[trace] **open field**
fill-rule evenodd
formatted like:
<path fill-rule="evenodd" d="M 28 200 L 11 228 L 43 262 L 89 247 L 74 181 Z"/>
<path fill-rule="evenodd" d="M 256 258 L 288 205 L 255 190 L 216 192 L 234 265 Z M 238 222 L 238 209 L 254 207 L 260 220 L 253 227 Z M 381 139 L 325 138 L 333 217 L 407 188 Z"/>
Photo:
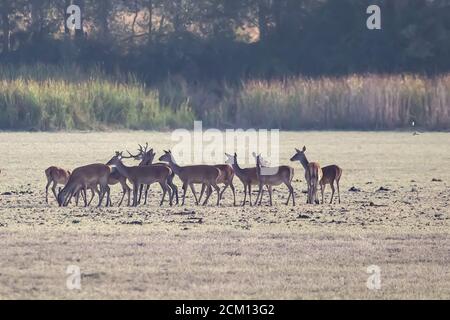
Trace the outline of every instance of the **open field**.
<path fill-rule="evenodd" d="M 341 183 L 341 204 L 313 206 L 306 204 L 304 175 L 299 163 L 290 163 L 295 169 L 296 207 L 285 206 L 287 191 L 284 187 L 276 188 L 273 207 L 233 207 L 231 192 L 227 191 L 220 207 L 196 207 L 189 193 L 186 207 L 158 207 L 159 187 L 153 186 L 149 206 L 134 208 L 57 208 L 54 198 L 49 207 L 45 202 L 44 187 L 46 182 L 44 170 L 52 164 L 70 169 L 88 163 L 109 161 L 115 150 L 135 150 L 136 144 L 148 141 L 160 157 L 163 148 L 171 148 L 170 133 L 152 132 L 106 132 L 102 133 L 0 133 L 0 242 L 0 298 L 158 298 L 181 299 L 246 298 L 250 299 L 351 298 L 376 299 L 399 298 L 450 299 L 450 169 L 449 133 L 425 133 L 415 136 L 408 132 L 281 132 L 281 163 L 288 164 L 294 148 L 306 145 L 308 158 L 324 165 L 335 163 L 344 168 Z M 82 275 L 81 290 L 68 290 L 66 286 L 68 265 L 79 265 Z M 381 268 L 381 290 L 370 290 L 365 286 L 369 274 L 365 271 L 372 264 Z M 242 183 L 235 177 L 238 202 L 243 199 Z M 120 186 L 113 186 L 113 203 L 119 199 Z M 361 192 L 349 192 L 354 185 Z M 377 191 L 382 186 L 389 191 Z"/>

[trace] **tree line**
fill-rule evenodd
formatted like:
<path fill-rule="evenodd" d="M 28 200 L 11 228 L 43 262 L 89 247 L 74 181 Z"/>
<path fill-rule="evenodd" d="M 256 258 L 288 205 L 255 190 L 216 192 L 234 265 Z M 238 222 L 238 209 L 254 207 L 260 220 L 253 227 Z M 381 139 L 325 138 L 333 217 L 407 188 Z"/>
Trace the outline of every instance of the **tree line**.
<path fill-rule="evenodd" d="M 450 0 L 193 0 L 1 0 L 0 5 L 0 62 L 11 64 L 75 64 L 82 67 L 100 66 L 108 72 L 122 71 L 137 74 L 150 84 L 174 75 L 193 81 L 218 80 L 237 81 L 250 78 L 274 78 L 300 75 L 338 75 L 354 73 L 397 73 L 410 72 L 432 74 L 449 72 L 450 65 Z M 65 24 L 67 17 L 66 8 L 72 4 L 79 5 L 82 15 L 82 29 L 72 32 Z M 367 30 L 367 6 L 377 4 L 381 8 L 382 30 Z"/>

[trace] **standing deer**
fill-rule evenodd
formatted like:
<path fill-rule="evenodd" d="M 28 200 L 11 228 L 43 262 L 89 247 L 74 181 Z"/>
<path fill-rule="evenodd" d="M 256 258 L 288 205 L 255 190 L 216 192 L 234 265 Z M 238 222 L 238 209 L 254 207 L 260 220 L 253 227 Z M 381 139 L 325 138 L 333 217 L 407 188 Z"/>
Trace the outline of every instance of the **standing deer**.
<path fill-rule="evenodd" d="M 156 155 L 152 148 L 147 151 L 148 147 L 148 142 L 144 148 L 139 143 L 139 150 L 138 148 L 139 153 L 137 155 L 133 155 L 128 151 L 129 155 L 136 160 L 140 160 L 139 166 L 146 166 L 150 165 L 159 166 L 163 166 L 170 167 L 165 163 L 157 163 L 153 164 L 154 159 Z M 168 178 L 167 182 L 172 191 L 172 198 L 175 197 L 175 202 L 178 206 L 179 201 L 178 192 L 178 188 L 173 182 L 175 174 L 172 170 L 171 174 Z M 147 202 L 148 192 L 150 186 L 147 184 L 145 192 L 145 197 L 144 206 Z M 143 189 L 143 184 L 140 187 L 138 203 L 140 203 Z"/>
<path fill-rule="evenodd" d="M 301 151 L 295 148 L 296 154 L 289 161 L 297 161 L 297 160 L 301 163 L 305 170 L 305 177 L 307 184 L 308 190 L 308 194 L 307 203 L 310 204 L 318 203 L 317 194 L 317 187 L 322 178 L 322 170 L 319 163 L 315 162 L 309 162 L 306 157 L 305 152 L 306 148 L 305 145 Z"/>
<path fill-rule="evenodd" d="M 291 195 L 292 197 L 293 206 L 295 206 L 295 199 L 294 190 L 292 186 L 292 181 L 294 174 L 294 170 L 292 167 L 288 166 L 270 167 L 272 168 L 264 167 L 262 166 L 261 155 L 256 155 L 256 170 L 257 176 L 259 183 L 259 189 L 257 198 L 255 202 L 256 206 L 259 198 L 259 205 L 261 205 L 262 199 L 262 194 L 263 186 L 266 185 L 268 186 L 269 195 L 270 199 L 270 206 L 272 206 L 272 187 L 277 186 L 283 183 L 288 187 L 289 191 L 289 195 L 286 204 L 287 206 L 289 203 Z"/>
<path fill-rule="evenodd" d="M 221 173 L 217 180 L 218 185 L 219 184 L 224 184 L 225 186 L 221 192 L 220 193 L 220 199 L 222 199 L 223 194 L 228 187 L 229 185 L 231 189 L 233 194 L 233 205 L 236 206 L 236 203 L 235 188 L 233 184 L 234 172 L 233 168 L 229 165 L 227 164 L 218 164 L 220 165 L 215 165 L 213 166 L 219 169 Z M 199 199 L 199 203 L 201 201 L 203 194 L 207 185 L 203 184 L 202 187 Z M 207 191 L 207 194 L 212 192 L 211 186 Z"/>
<path fill-rule="evenodd" d="M 127 178 L 120 174 L 116 168 L 112 168 L 111 173 L 108 179 L 108 185 L 115 185 L 120 183 L 122 190 L 122 197 L 118 204 L 119 208 L 123 202 L 125 195 L 127 195 L 127 200 L 128 206 L 130 206 L 131 196 L 130 197 L 131 190 L 126 182 Z M 98 185 L 92 185 L 87 188 L 91 190 L 91 197 L 88 203 L 88 207 L 93 200 L 96 193 L 100 197 L 101 193 L 97 186 Z M 75 196 L 76 201 L 75 202 L 78 207 L 79 197 L 81 193 L 83 200 L 87 195 L 83 193 L 83 190 L 80 190 Z M 111 198 L 109 193 L 106 206 L 112 206 Z M 116 154 L 117 156 L 117 151 Z"/>
<path fill-rule="evenodd" d="M 342 170 L 339 166 L 335 165 L 328 165 L 330 166 L 323 167 L 322 170 L 322 178 L 319 182 L 321 190 L 322 200 L 322 205 L 324 202 L 324 191 L 325 193 L 326 184 L 330 184 L 332 191 L 331 199 L 330 200 L 330 205 L 331 203 L 332 205 L 334 193 L 335 195 L 334 181 L 336 181 L 336 183 L 338 194 L 338 202 L 341 203 L 340 196 L 339 182 L 342 175 Z"/>
<path fill-rule="evenodd" d="M 225 152 L 227 158 L 226 163 L 231 165 L 236 176 L 240 179 L 244 186 L 244 200 L 241 206 L 245 206 L 247 197 L 247 191 L 249 196 L 249 203 L 252 207 L 251 193 L 251 189 L 252 185 L 260 185 L 257 176 L 256 167 L 250 168 L 241 168 L 238 163 L 237 159 L 237 155 L 235 152 L 233 156 Z"/>
<path fill-rule="evenodd" d="M 58 184 L 63 185 L 65 185 L 68 181 L 71 174 L 71 172 L 67 170 L 58 167 L 52 166 L 45 170 L 45 174 L 47 179 L 46 192 L 46 203 L 48 203 L 49 202 L 48 197 L 48 190 L 51 184 L 53 184 L 51 189 L 56 200 L 58 199 L 58 197 L 56 193 L 56 188 Z"/>
<path fill-rule="evenodd" d="M 167 183 L 168 178 L 172 171 L 169 167 L 161 166 L 138 166 L 128 167 L 123 164 L 122 159 L 132 157 L 124 157 L 122 152 L 117 152 L 116 155 L 106 164 L 116 167 L 120 174 L 127 178 L 133 185 L 133 206 L 138 206 L 138 192 L 141 185 L 150 185 L 154 183 L 159 183 L 163 191 L 162 200 L 161 198 L 160 207 L 163 203 L 167 192 L 169 195 L 169 202 L 172 206 L 172 196 L 171 191 Z"/>
<path fill-rule="evenodd" d="M 205 184 L 208 189 L 212 187 L 216 190 L 217 194 L 217 207 L 220 203 L 220 189 L 217 185 L 218 178 L 221 173 L 219 169 L 213 166 L 207 165 L 201 165 L 181 166 L 177 165 L 170 150 L 168 151 L 164 151 L 164 155 L 159 158 L 159 161 L 163 161 L 168 163 L 170 167 L 173 171 L 181 180 L 183 184 L 183 194 L 182 205 L 184 205 L 188 186 L 190 187 L 195 199 L 197 205 L 200 204 L 195 191 L 194 184 Z M 209 199 L 212 192 L 207 195 L 203 205 L 206 205 Z"/>
<path fill-rule="evenodd" d="M 81 167 L 75 169 L 70 176 L 68 182 L 58 195 L 58 202 L 60 206 L 67 206 L 73 196 L 77 194 L 82 189 L 86 196 L 88 188 L 99 185 L 101 194 L 99 198 L 99 202 L 98 207 L 100 207 L 105 195 L 109 198 L 110 189 L 108 185 L 108 180 L 111 173 L 111 169 L 109 166 L 102 164 L 93 164 Z M 85 196 L 84 203 L 87 207 L 87 197 Z"/>

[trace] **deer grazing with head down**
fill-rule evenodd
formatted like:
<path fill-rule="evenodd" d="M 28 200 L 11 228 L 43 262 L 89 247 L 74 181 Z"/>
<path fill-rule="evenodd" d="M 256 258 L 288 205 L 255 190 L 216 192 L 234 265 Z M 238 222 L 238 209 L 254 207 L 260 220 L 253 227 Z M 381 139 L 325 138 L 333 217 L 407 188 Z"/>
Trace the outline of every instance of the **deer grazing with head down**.
<path fill-rule="evenodd" d="M 163 191 L 162 198 L 160 202 L 160 207 L 163 203 L 167 192 L 168 193 L 170 206 L 172 203 L 172 194 L 167 182 L 169 176 L 171 175 L 172 171 L 169 167 L 161 166 L 135 166 L 129 167 L 123 164 L 122 159 L 131 158 L 133 157 L 124 157 L 122 152 L 116 152 L 116 155 L 106 164 L 108 165 L 116 167 L 120 174 L 127 178 L 133 185 L 133 206 L 138 206 L 138 193 L 141 185 L 150 185 L 154 183 L 159 183 Z"/>
<path fill-rule="evenodd" d="M 292 195 L 292 202 L 295 207 L 295 199 L 294 190 L 292 186 L 292 182 L 294 174 L 294 170 L 291 166 L 268 167 L 264 167 L 262 164 L 261 155 L 254 154 L 256 161 L 256 171 L 259 184 L 259 189 L 257 198 L 255 202 L 257 206 L 259 198 L 259 205 L 261 205 L 262 199 L 262 193 L 264 185 L 268 186 L 269 195 L 270 199 L 270 206 L 272 206 L 272 187 L 277 186 L 284 183 L 287 187 L 289 191 L 289 195 L 287 200 L 286 205 L 288 205 Z"/>
<path fill-rule="evenodd" d="M 73 196 L 77 194 L 80 191 L 84 192 L 84 203 L 86 207 L 88 205 L 86 196 L 88 188 L 92 186 L 100 186 L 100 194 L 98 206 L 101 206 L 105 194 L 108 202 L 110 189 L 108 185 L 108 180 L 111 173 L 111 169 L 108 165 L 100 164 L 92 164 L 77 168 L 73 171 L 64 187 L 58 195 L 57 199 L 60 206 L 67 206 L 70 202 Z"/>
<path fill-rule="evenodd" d="M 315 162 L 309 162 L 306 157 L 305 152 L 306 148 L 304 145 L 303 150 L 295 149 L 296 153 L 289 161 L 299 161 L 305 169 L 305 180 L 306 178 L 308 192 L 307 203 L 310 204 L 318 203 L 317 194 L 317 189 L 319 182 L 322 178 L 322 170 L 319 163 Z"/>
<path fill-rule="evenodd" d="M 67 170 L 58 167 L 52 166 L 45 170 L 45 174 L 47 179 L 46 192 L 46 202 L 47 204 L 49 202 L 48 197 L 48 190 L 51 184 L 53 184 L 51 189 L 56 200 L 58 199 L 56 192 L 57 185 L 65 185 L 68 181 L 71 174 L 71 172 Z"/>
<path fill-rule="evenodd" d="M 184 205 L 188 186 L 190 187 L 195 199 L 197 206 L 199 203 L 195 190 L 194 184 L 205 184 L 208 190 L 211 186 L 216 190 L 217 194 L 217 207 L 220 203 L 220 189 L 217 185 L 218 179 L 221 173 L 219 169 L 213 166 L 207 165 L 200 165 L 180 166 L 176 163 L 174 158 L 170 150 L 168 151 L 164 151 L 164 155 L 159 158 L 159 161 L 163 161 L 168 163 L 173 172 L 179 177 L 183 184 L 183 194 L 182 205 Z M 209 199 L 212 192 L 207 195 L 203 205 L 206 205 Z"/>

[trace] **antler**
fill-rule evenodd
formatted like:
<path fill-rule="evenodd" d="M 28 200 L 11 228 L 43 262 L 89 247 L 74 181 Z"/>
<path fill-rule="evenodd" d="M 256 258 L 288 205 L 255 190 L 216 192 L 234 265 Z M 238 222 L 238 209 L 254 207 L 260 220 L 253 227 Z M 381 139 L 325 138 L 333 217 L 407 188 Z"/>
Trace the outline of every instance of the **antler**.
<path fill-rule="evenodd" d="M 139 157 L 141 155 L 139 154 L 135 155 L 131 154 L 128 150 L 126 150 L 129 155 L 130 156 L 125 158 L 134 158 L 135 159 Z"/>
<path fill-rule="evenodd" d="M 141 147 L 143 146 L 141 144 L 137 144 L 139 145 L 139 150 L 141 153 L 142 154 L 146 153 L 148 148 L 148 143 L 147 141 L 145 147 Z"/>

